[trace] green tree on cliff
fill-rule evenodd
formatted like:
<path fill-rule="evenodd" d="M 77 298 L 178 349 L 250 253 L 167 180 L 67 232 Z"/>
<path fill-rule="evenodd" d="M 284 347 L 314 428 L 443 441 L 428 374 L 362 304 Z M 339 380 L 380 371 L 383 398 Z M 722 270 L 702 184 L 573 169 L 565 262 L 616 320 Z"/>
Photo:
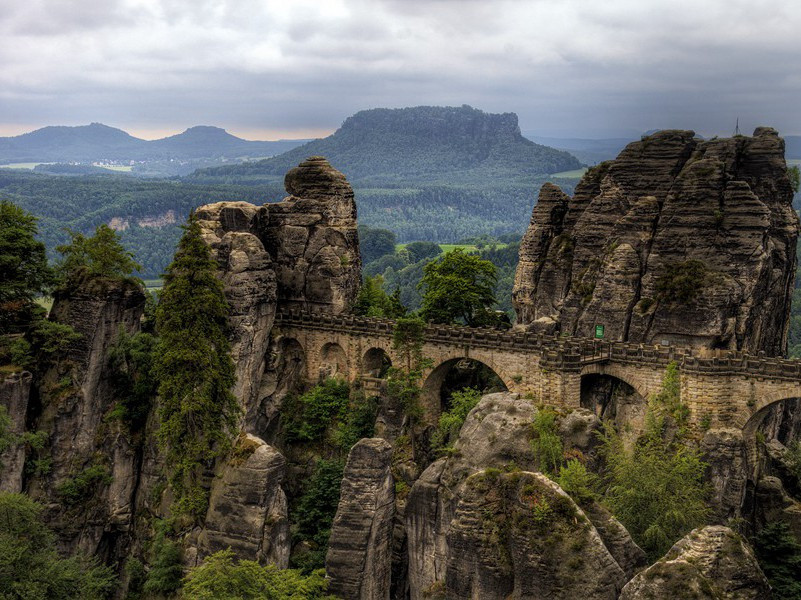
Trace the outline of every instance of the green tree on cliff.
<path fill-rule="evenodd" d="M 159 338 L 155 370 L 159 383 L 159 440 L 165 452 L 178 513 L 197 516 L 204 514 L 207 502 L 207 491 L 202 484 L 202 470 L 228 449 L 239 410 L 231 389 L 235 382 L 235 371 L 226 334 L 228 309 L 221 282 L 215 274 L 216 264 L 202 238 L 199 224 L 195 216 L 191 214 L 172 263 L 167 270 L 156 316 L 156 327 Z"/>
<path fill-rule="evenodd" d="M 69 244 L 61 245 L 56 248 L 63 256 L 59 269 L 63 284 L 68 286 L 85 277 L 113 279 L 124 279 L 132 275 L 133 271 L 141 271 L 141 266 L 133 259 L 133 254 L 125 250 L 121 243 L 118 234 L 105 223 L 96 228 L 94 235 L 87 237 L 80 233 L 69 231 L 71 239 Z"/>
<path fill-rule="evenodd" d="M 36 240 L 37 231 L 36 218 L 10 202 L 3 200 L 0 204 L 0 334 L 22 330 L 34 318 L 36 311 L 35 298 L 46 292 L 52 282 L 53 276 L 46 259 L 44 244 Z"/>
<path fill-rule="evenodd" d="M 469 326 L 478 326 L 491 324 L 493 314 L 489 310 L 496 302 L 494 291 L 497 278 L 496 267 L 489 261 L 482 259 L 476 255 L 464 253 L 460 248 L 446 254 L 440 259 L 429 263 L 423 268 L 424 275 L 418 287 L 423 291 L 421 315 L 426 321 L 437 323 L 446 323 L 460 322 Z"/>

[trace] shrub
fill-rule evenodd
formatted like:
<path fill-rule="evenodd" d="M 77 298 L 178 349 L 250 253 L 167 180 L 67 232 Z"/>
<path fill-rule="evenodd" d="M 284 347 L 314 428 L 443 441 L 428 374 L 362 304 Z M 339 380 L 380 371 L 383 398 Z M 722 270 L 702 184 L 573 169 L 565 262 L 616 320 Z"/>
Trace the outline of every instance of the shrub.
<path fill-rule="evenodd" d="M 109 357 L 111 382 L 120 399 L 109 417 L 121 420 L 131 432 L 139 431 L 144 427 L 157 390 L 158 384 L 153 372 L 154 368 L 156 339 L 153 335 L 146 333 L 128 334 L 121 329 L 117 342 L 110 351 Z"/>
<path fill-rule="evenodd" d="M 148 595 L 167 596 L 174 594 L 181 587 L 183 574 L 182 561 L 182 554 L 180 546 L 167 537 L 168 524 L 163 521 L 157 521 L 155 525 L 157 532 L 151 548 L 152 565 L 142 590 Z"/>
<path fill-rule="evenodd" d="M 560 469 L 557 481 L 561 488 L 573 498 L 579 504 L 591 502 L 597 496 L 593 490 L 597 482 L 597 477 L 592 473 L 587 470 L 585 465 L 575 458 L 568 461 L 566 465 Z"/>
<path fill-rule="evenodd" d="M 72 505 L 88 500 L 100 485 L 109 485 L 112 481 L 112 477 L 108 470 L 105 466 L 96 464 L 89 467 L 74 477 L 65 481 L 58 486 L 57 492 L 65 504 Z"/>
<path fill-rule="evenodd" d="M 335 378 L 328 378 L 322 383 L 314 387 L 296 399 L 290 401 L 295 411 L 289 417 L 285 432 L 287 441 L 298 441 L 311 442 L 321 440 L 332 421 L 344 419 L 348 411 L 350 388 L 346 381 Z"/>
<path fill-rule="evenodd" d="M 773 598 L 780 600 L 796 600 L 801 599 L 801 545 L 794 537 L 787 523 L 779 520 L 768 524 L 754 539 L 754 550 L 761 566 L 773 589 Z"/>
<path fill-rule="evenodd" d="M 675 304 L 684 304 L 691 303 L 709 279 L 710 274 L 705 264 L 698 260 L 690 260 L 671 265 L 655 281 L 656 299 L 663 302 Z"/>
<path fill-rule="evenodd" d="M 481 398 L 481 391 L 469 387 L 452 393 L 450 401 L 451 408 L 440 416 L 438 426 L 432 437 L 432 448 L 439 451 L 444 451 L 451 447 L 456 440 L 469 412 L 477 405 Z"/>
<path fill-rule="evenodd" d="M 378 400 L 375 396 L 369 397 L 360 392 L 351 395 L 344 419 L 337 423 L 333 435 L 335 443 L 343 453 L 347 453 L 359 440 L 374 436 L 375 423 L 378 407 Z"/>
<path fill-rule="evenodd" d="M 543 473 L 548 474 L 557 472 L 563 461 L 563 447 L 561 439 L 558 434 L 556 423 L 556 414 L 553 410 L 546 408 L 540 408 L 535 416 L 532 426 L 534 437 L 531 443 L 532 449 L 540 464 L 540 468 Z"/>
<path fill-rule="evenodd" d="M 208 556 L 202 564 L 190 570 L 186 578 L 181 597 L 194 600 L 317 600 L 336 599 L 325 594 L 328 584 L 323 570 L 315 571 L 305 576 L 298 571 L 289 569 L 283 570 L 271 565 L 263 566 L 254 561 L 246 560 L 237 561 L 234 553 L 230 548 Z"/>

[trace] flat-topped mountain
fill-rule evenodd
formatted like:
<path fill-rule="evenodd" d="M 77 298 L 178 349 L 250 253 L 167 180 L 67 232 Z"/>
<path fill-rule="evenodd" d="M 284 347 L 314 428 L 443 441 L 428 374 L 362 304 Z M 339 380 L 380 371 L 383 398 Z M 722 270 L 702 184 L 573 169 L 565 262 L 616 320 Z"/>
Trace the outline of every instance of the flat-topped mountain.
<path fill-rule="evenodd" d="M 503 177 L 507 180 L 533 179 L 538 176 L 578 168 L 580 162 L 569 153 L 534 143 L 522 136 L 515 113 L 491 114 L 465 105 L 461 107 L 441 107 L 425 106 L 397 109 L 376 109 L 361 111 L 348 118 L 336 132 L 329 137 L 312 141 L 273 158 L 251 163 L 205 169 L 196 173 L 193 178 L 207 180 L 228 179 L 242 182 L 279 179 L 287 170 L 308 156 L 323 155 L 345 174 L 354 185 L 368 186 L 374 184 L 391 182 L 421 184 L 487 183 L 489 178 Z"/>
<path fill-rule="evenodd" d="M 278 154 L 296 146 L 305 140 L 249 141 L 236 137 L 217 127 L 203 126 L 192 127 L 180 134 L 150 141 L 134 137 L 122 130 L 98 123 L 83 126 L 50 126 L 17 136 L 0 138 L 0 163 L 31 162 L 86 162 L 107 160 L 118 161 L 132 161 L 178 159 L 188 159 L 249 156 L 260 157 Z"/>

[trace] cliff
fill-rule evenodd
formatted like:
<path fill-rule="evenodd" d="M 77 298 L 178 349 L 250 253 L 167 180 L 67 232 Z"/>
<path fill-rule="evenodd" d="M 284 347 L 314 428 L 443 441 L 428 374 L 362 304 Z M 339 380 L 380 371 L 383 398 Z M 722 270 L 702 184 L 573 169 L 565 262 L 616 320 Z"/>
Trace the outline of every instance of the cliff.
<path fill-rule="evenodd" d="M 662 131 L 627 146 L 616 159 L 591 169 L 580 182 L 572 199 L 552 184 L 544 184 L 522 243 L 513 296 L 519 324 L 529 330 L 593 337 L 596 325 L 603 325 L 605 339 L 686 345 L 782 355 L 786 348 L 789 309 L 796 263 L 795 247 L 800 225 L 791 205 L 793 193 L 784 158 L 784 142 L 772 128 L 758 128 L 753 136 L 701 141 L 690 131 Z"/>

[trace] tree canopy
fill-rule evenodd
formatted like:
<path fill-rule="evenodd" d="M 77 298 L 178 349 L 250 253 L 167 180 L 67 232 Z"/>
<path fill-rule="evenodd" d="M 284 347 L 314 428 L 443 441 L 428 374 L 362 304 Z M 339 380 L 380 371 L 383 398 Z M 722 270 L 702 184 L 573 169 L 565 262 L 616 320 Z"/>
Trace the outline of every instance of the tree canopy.
<path fill-rule="evenodd" d="M 159 338 L 156 353 L 155 375 L 159 381 L 159 436 L 170 470 L 177 512 L 197 516 L 206 512 L 207 493 L 200 480 L 204 465 L 228 450 L 239 409 L 231 390 L 235 381 L 234 365 L 230 355 L 230 346 L 226 336 L 228 307 L 221 282 L 216 275 L 216 265 L 207 246 L 202 239 L 200 227 L 195 216 L 191 215 L 172 263 L 167 271 L 156 314 L 156 328 Z"/>
<path fill-rule="evenodd" d="M 70 243 L 58 246 L 57 250 L 63 255 L 63 260 L 59 266 L 64 284 L 69 285 L 86 275 L 93 278 L 122 279 L 131 276 L 134 271 L 139 271 L 142 267 L 133 259 L 133 254 L 125 250 L 121 243 L 118 234 L 106 224 L 101 224 L 95 230 L 94 235 L 87 237 L 82 234 L 73 231 L 69 232 L 71 239 Z"/>
<path fill-rule="evenodd" d="M 3 200 L 0 203 L 0 334 L 21 329 L 29 323 L 33 317 L 35 298 L 47 291 L 52 282 L 53 274 L 48 265 L 44 244 L 36 240 L 37 231 L 36 218 L 9 201 Z"/>
<path fill-rule="evenodd" d="M 423 277 L 418 287 L 423 291 L 421 315 L 426 321 L 444 324 L 458 322 L 471 326 L 485 325 L 491 320 L 489 310 L 496 302 L 494 291 L 497 277 L 496 268 L 491 262 L 472 254 L 467 254 L 460 248 L 447 253 L 440 259 L 426 264 L 423 270 Z"/>

